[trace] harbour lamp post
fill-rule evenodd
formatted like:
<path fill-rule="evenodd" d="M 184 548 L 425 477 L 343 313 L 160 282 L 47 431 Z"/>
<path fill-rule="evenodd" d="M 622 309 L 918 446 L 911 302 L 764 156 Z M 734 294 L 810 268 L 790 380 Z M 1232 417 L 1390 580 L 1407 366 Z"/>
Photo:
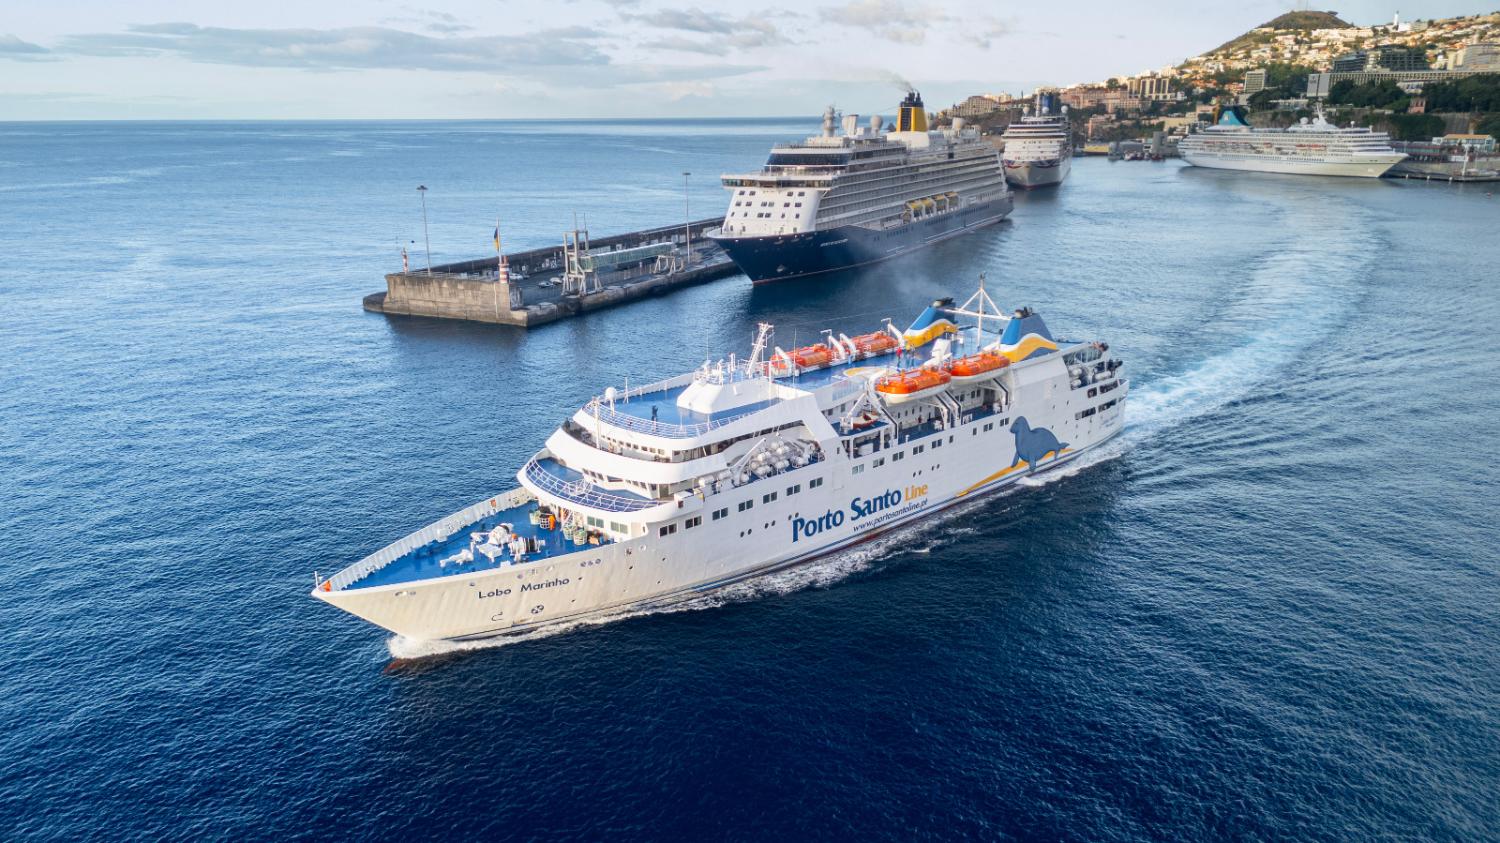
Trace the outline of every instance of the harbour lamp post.
<path fill-rule="evenodd" d="M 424 239 L 426 255 L 427 274 L 431 276 L 431 264 L 430 237 L 428 233 L 428 228 L 427 215 L 425 207 L 425 194 L 428 189 L 425 185 L 420 185 L 417 189 L 421 198 L 424 232 Z"/>
<path fill-rule="evenodd" d="M 689 184 L 688 179 L 691 173 L 683 171 L 684 183 L 685 227 L 685 237 L 687 257 L 687 263 L 690 264 L 692 259 L 691 240 L 691 226 L 690 203 Z"/>

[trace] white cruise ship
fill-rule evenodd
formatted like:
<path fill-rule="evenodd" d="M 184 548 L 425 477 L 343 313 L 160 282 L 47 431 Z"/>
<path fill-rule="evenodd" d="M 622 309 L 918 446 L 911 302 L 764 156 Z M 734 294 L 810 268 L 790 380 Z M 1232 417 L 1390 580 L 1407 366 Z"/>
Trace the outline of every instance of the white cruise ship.
<path fill-rule="evenodd" d="M 882 131 L 882 116 L 874 116 L 862 127 L 858 115 L 845 115 L 839 135 L 832 107 L 824 115 L 821 134 L 797 143 L 774 146 L 760 172 L 722 175 L 722 183 L 731 196 L 722 227 L 707 232 L 756 284 L 846 269 L 885 260 L 1002 220 L 1013 208 L 997 152 L 960 118 L 948 130 L 928 131 L 926 109 L 914 90 L 901 103 L 894 131 Z"/>
<path fill-rule="evenodd" d="M 518 473 L 519 488 L 496 494 L 392 543 L 328 578 L 316 575 L 312 596 L 415 641 L 461 640 L 525 633 L 547 625 L 691 599 L 727 585 L 813 559 L 1072 460 L 1120 432 L 1128 385 L 1106 343 L 1058 340 L 1030 308 L 1001 315 L 982 288 L 962 306 L 934 301 L 905 332 L 889 324 L 857 337 L 825 330 L 821 343 L 788 351 L 775 345 L 772 327 L 764 324 L 747 359 L 731 356 L 682 375 L 628 391 L 609 388 L 575 412 Z"/>
<path fill-rule="evenodd" d="M 1071 132 L 1066 105 L 1062 106 L 1059 114 L 1052 114 L 1053 100 L 1049 94 L 1037 94 L 1035 114 L 1029 112 L 1008 126 L 1002 137 L 1004 145 L 1002 156 L 1005 175 L 1010 184 L 1025 189 L 1061 184 L 1070 172 L 1072 151 Z"/>
<path fill-rule="evenodd" d="M 1194 166 L 1261 172 L 1358 177 L 1379 177 L 1407 156 L 1391 148 L 1388 135 L 1365 128 L 1341 128 L 1328 123 L 1320 112 L 1312 121 L 1302 117 L 1300 122 L 1285 129 L 1259 129 L 1248 126 L 1242 106 L 1220 109 L 1214 124 L 1183 139 L 1178 146 L 1181 157 Z"/>

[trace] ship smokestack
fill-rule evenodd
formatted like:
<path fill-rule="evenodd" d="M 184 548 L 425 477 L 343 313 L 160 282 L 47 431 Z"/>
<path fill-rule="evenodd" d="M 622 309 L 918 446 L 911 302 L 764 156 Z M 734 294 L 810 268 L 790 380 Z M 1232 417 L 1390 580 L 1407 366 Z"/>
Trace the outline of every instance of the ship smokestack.
<path fill-rule="evenodd" d="M 900 107 L 897 125 L 898 131 L 907 132 L 927 132 L 927 117 L 924 105 L 919 92 L 911 90 L 903 100 Z"/>

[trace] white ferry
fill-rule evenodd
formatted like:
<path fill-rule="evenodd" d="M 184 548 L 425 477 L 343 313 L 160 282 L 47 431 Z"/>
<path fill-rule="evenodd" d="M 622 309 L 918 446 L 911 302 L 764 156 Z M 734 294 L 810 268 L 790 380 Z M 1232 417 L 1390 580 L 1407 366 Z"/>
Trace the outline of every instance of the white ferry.
<path fill-rule="evenodd" d="M 1075 459 L 1120 432 L 1128 385 L 1106 343 L 1056 340 L 1039 315 L 1026 308 L 1002 315 L 982 288 L 962 306 L 934 301 L 905 332 L 889 324 L 857 337 L 825 330 L 821 343 L 788 351 L 774 345 L 773 328 L 764 323 L 747 360 L 730 357 L 656 384 L 626 391 L 609 388 L 574 413 L 518 473 L 519 488 L 497 494 L 414 532 L 327 578 L 316 575 L 313 596 L 412 640 L 464 640 L 528 632 L 552 624 L 691 599 L 732 583 L 811 560 Z"/>
<path fill-rule="evenodd" d="M 878 114 L 862 127 L 858 115 L 843 116 L 843 134 L 836 134 L 833 108 L 824 113 L 822 133 L 799 143 L 774 146 L 760 172 L 724 175 L 720 180 L 731 196 L 722 226 L 707 232 L 756 284 L 841 270 L 889 259 L 1002 220 L 1014 207 L 996 150 L 958 118 L 948 130 L 928 131 L 926 110 L 915 90 L 902 101 L 893 131 L 884 131 Z"/>
<path fill-rule="evenodd" d="M 1377 178 L 1407 156 L 1392 149 L 1388 134 L 1357 127 L 1341 128 L 1328 123 L 1320 112 L 1313 120 L 1305 118 L 1285 129 L 1262 129 L 1249 127 L 1242 106 L 1232 106 L 1218 111 L 1214 124 L 1183 139 L 1178 146 L 1181 157 L 1193 166 L 1260 172 Z"/>
<path fill-rule="evenodd" d="M 1003 146 L 1002 159 L 1006 179 L 1014 186 L 1027 189 L 1061 184 L 1070 172 L 1072 151 L 1071 131 L 1066 104 L 1062 106 L 1060 114 L 1051 114 L 1053 102 L 1051 95 L 1037 94 L 1035 114 L 1029 111 L 1018 120 L 1010 124 L 1002 136 Z"/>

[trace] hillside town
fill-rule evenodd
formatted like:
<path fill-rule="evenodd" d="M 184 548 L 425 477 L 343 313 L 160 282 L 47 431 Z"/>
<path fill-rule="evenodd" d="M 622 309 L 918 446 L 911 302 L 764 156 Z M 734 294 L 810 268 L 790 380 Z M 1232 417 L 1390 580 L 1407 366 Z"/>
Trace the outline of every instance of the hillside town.
<path fill-rule="evenodd" d="M 1472 141 L 1493 150 L 1500 128 L 1500 12 L 1434 20 L 1403 20 L 1397 13 L 1389 23 L 1357 27 L 1330 11 L 1292 11 L 1215 48 L 1171 66 L 1046 90 L 1070 108 L 1076 138 L 1086 149 L 1099 150 L 1102 144 L 1160 133 L 1170 139 L 1212 119 L 1216 107 L 1227 104 L 1249 105 L 1259 123 L 1281 126 L 1324 108 L 1358 109 L 1347 117 L 1386 129 L 1401 140 L 1435 142 L 1439 137 L 1477 135 Z M 995 93 L 973 95 L 938 115 L 939 120 L 957 116 L 997 132 L 1032 102 L 1032 96 Z"/>

